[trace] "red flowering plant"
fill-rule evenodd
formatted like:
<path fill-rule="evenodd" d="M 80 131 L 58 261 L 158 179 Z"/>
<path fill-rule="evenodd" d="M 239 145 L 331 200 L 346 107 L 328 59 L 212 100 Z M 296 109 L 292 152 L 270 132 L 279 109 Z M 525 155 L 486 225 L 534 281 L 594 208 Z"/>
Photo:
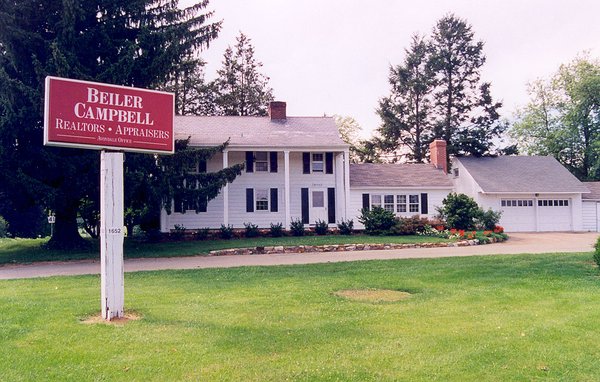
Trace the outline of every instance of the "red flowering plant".
<path fill-rule="evenodd" d="M 493 232 L 496 233 L 502 233 L 504 232 L 504 228 L 502 226 L 496 225 L 494 228 Z"/>

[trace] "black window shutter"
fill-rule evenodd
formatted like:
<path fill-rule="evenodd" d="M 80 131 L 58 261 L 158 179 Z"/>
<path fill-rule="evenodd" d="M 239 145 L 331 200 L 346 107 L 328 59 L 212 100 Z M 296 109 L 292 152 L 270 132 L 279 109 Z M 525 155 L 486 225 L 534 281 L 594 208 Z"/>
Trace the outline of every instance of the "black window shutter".
<path fill-rule="evenodd" d="M 198 207 L 199 212 L 207 212 L 207 200 L 206 198 L 202 198 L 199 202 L 199 209 Z"/>
<path fill-rule="evenodd" d="M 333 174 L 333 153 L 331 152 L 326 152 L 325 155 L 325 161 L 326 173 L 329 174 Z"/>
<path fill-rule="evenodd" d="M 310 174 L 310 153 L 308 152 L 304 152 L 302 153 L 303 159 L 303 174 Z"/>
<path fill-rule="evenodd" d="M 246 191 L 246 211 L 249 212 L 254 212 L 254 192 L 252 188 L 247 188 Z"/>
<path fill-rule="evenodd" d="M 246 172 L 251 173 L 253 172 L 254 166 L 254 153 L 251 151 L 246 151 Z"/>
<path fill-rule="evenodd" d="M 428 194 L 426 193 L 421 193 L 421 214 L 428 214 Z"/>
<path fill-rule="evenodd" d="M 278 171 L 278 163 L 277 152 L 270 152 L 270 172 L 273 173 L 277 173 Z"/>
<path fill-rule="evenodd" d="M 302 188 L 301 191 L 301 207 L 302 223 L 305 224 L 309 224 L 309 189 L 307 188 Z"/>
<path fill-rule="evenodd" d="M 336 216 L 335 211 L 336 207 L 335 198 L 335 188 L 328 188 L 328 224 L 332 224 L 336 223 Z"/>
<path fill-rule="evenodd" d="M 363 194 L 362 195 L 362 208 L 368 210 L 370 209 L 370 195 L 367 193 Z"/>
<path fill-rule="evenodd" d="M 175 196 L 174 199 L 174 212 L 178 213 L 182 213 L 183 211 L 182 204 L 182 198 L 177 196 Z"/>
<path fill-rule="evenodd" d="M 200 160 L 199 163 L 199 167 L 198 169 L 199 173 L 206 173 L 207 171 L 207 164 L 206 160 Z"/>
<path fill-rule="evenodd" d="M 276 188 L 271 188 L 270 191 L 270 211 L 273 212 L 278 212 L 278 189 Z"/>

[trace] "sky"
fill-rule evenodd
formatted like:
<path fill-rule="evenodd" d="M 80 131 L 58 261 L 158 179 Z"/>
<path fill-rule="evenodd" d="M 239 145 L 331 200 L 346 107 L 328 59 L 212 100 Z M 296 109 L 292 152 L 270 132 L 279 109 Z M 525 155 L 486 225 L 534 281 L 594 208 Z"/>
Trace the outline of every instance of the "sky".
<path fill-rule="evenodd" d="M 235 39 L 241 31 L 250 38 L 255 50 L 255 58 L 263 64 L 261 72 L 269 77 L 276 100 L 287 102 L 287 114 L 291 116 L 317 116 L 338 114 L 355 118 L 363 129 L 363 136 L 368 137 L 381 122 L 375 112 L 380 98 L 389 94 L 388 74 L 390 65 L 401 64 L 413 33 L 429 35 L 437 20 L 451 12 L 471 24 L 476 39 L 484 42 L 484 50 L 487 60 L 482 69 L 482 80 L 492 83 L 492 95 L 503 102 L 502 116 L 510 119 L 517 108 L 528 102 L 527 83 L 536 79 L 549 77 L 562 65 L 586 51 L 592 58 L 600 58 L 600 0 L 415 0 L 411 1 L 389 0 L 358 1 L 350 0 L 211 0 L 208 9 L 214 11 L 214 20 L 223 20 L 223 28 L 218 37 L 201 55 L 207 62 L 206 79 L 213 79 L 221 63 L 225 49 L 235 44 Z M 182 5 L 189 4 L 193 0 L 183 0 Z"/>

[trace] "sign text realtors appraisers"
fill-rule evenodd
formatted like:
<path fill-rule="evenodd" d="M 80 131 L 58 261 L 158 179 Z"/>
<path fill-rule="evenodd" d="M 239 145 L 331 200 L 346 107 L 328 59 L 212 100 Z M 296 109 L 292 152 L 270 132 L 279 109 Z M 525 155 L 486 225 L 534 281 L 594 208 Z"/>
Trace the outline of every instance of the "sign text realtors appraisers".
<path fill-rule="evenodd" d="M 45 122 L 47 126 L 44 139 L 46 144 L 75 147 L 150 152 L 173 152 L 173 95 L 169 93 L 126 87 L 52 77 L 48 77 L 46 81 L 47 101 Z"/>

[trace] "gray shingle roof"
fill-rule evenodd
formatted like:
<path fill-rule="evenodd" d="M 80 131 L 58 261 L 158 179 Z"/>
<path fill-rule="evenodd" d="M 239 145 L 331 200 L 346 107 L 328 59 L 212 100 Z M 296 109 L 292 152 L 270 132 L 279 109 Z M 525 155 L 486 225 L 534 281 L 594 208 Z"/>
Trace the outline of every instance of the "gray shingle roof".
<path fill-rule="evenodd" d="M 554 158 L 549 156 L 500 156 L 479 158 L 471 157 L 464 157 L 456 158 L 474 178 L 484 192 L 489 193 L 583 193 L 588 193 L 587 188 L 574 176 Z"/>
<path fill-rule="evenodd" d="M 452 184 L 445 173 L 429 164 L 350 164 L 350 187 L 437 187 L 452 188 Z"/>
<path fill-rule="evenodd" d="M 334 149 L 344 149 L 349 146 L 341 140 L 333 118 L 329 117 L 289 117 L 285 120 L 272 122 L 269 117 L 204 116 L 176 116 L 174 121 L 175 139 L 186 139 L 191 136 L 190 144 L 194 146 L 211 146 L 218 145 L 230 139 L 230 147 L 286 147 L 293 148 L 312 147 Z"/>
<path fill-rule="evenodd" d="M 589 200 L 600 200 L 600 182 L 584 182 L 584 185 L 589 189 L 590 193 L 586 194 L 582 194 L 582 199 Z"/>

